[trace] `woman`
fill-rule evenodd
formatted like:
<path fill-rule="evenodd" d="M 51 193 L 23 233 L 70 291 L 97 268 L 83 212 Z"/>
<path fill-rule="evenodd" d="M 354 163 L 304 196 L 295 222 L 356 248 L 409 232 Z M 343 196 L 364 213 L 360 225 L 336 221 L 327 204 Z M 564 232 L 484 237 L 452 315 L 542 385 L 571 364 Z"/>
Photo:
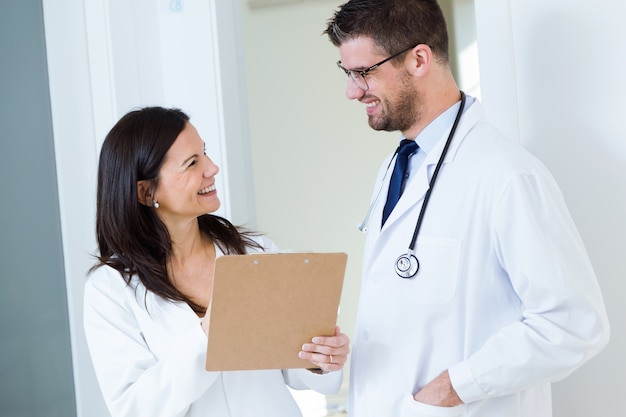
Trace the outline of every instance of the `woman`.
<path fill-rule="evenodd" d="M 251 371 L 209 372 L 204 370 L 209 320 L 202 321 L 210 302 L 215 258 L 224 254 L 238 254 L 276 250 L 275 245 L 265 237 L 237 228 L 225 219 L 209 214 L 221 207 L 214 184 L 219 168 L 205 155 L 205 144 L 185 113 L 177 109 L 149 107 L 127 113 L 108 133 L 101 150 L 98 176 L 96 233 L 99 249 L 98 260 L 85 287 L 84 327 L 95 371 L 108 408 L 114 417 L 279 416 L 302 416 L 287 387 L 298 389 L 312 389 L 325 394 L 336 393 L 341 383 L 343 365 L 347 359 L 350 344 L 347 336 L 337 330 L 333 337 L 320 337 L 305 345 L 299 355 L 323 371 L 318 373 L 303 369 Z"/>

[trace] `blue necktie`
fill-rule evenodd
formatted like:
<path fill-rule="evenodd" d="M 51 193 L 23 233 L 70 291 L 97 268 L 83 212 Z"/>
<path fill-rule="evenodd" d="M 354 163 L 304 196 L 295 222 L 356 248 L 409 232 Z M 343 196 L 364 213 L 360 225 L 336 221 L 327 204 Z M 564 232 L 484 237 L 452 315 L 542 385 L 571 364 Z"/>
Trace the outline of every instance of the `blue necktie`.
<path fill-rule="evenodd" d="M 388 194 L 386 203 L 384 207 L 381 227 L 383 226 L 398 201 L 402 193 L 408 164 L 409 157 L 418 150 L 418 144 L 413 140 L 403 139 L 398 147 L 396 160 L 393 172 L 390 181 Z"/>

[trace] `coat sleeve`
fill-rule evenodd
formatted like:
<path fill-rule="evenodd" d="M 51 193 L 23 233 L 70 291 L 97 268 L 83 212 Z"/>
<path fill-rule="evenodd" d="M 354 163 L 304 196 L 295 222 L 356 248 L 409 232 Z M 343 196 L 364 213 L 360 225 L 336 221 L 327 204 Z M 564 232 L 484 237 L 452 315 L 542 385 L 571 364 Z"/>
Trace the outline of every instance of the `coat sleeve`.
<path fill-rule="evenodd" d="M 284 378 L 288 386 L 296 390 L 311 389 L 325 395 L 330 395 L 338 393 L 341 387 L 342 382 L 343 372 L 339 371 L 331 372 L 323 374 L 317 374 L 304 369 L 289 369 L 283 371 Z"/>
<path fill-rule="evenodd" d="M 117 272 L 107 267 L 100 267 L 90 278 L 85 287 L 84 300 L 84 327 L 91 357 L 100 387 L 109 410 L 113 417 L 131 416 L 136 417 L 152 417 L 160 415 L 174 417 L 183 416 L 192 403 L 198 399 L 217 379 L 218 374 L 206 372 L 204 368 L 206 337 L 199 324 L 185 327 L 175 336 L 179 341 L 172 350 L 158 358 L 151 350 L 143 337 L 141 329 L 125 294 L 129 289 Z"/>
<path fill-rule="evenodd" d="M 463 401 L 467 403 L 493 396 L 504 395 L 522 390 L 537 384 L 553 382 L 564 378 L 604 348 L 609 338 L 609 325 L 601 293 L 589 258 L 555 181 L 543 168 L 531 173 L 518 173 L 507 184 L 495 208 L 491 234 L 495 253 L 522 305 L 521 319 L 503 328 L 486 341 L 482 347 L 465 361 L 450 367 L 449 372 L 453 386 Z"/>

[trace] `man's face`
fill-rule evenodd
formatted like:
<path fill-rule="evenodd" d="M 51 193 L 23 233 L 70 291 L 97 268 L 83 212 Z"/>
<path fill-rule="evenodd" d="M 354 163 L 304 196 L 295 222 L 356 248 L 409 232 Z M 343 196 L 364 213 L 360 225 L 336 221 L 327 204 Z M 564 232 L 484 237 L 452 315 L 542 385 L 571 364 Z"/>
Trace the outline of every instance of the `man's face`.
<path fill-rule="evenodd" d="M 395 66 L 389 61 L 364 75 L 367 90 L 360 87 L 349 76 L 345 95 L 350 99 L 355 99 L 366 105 L 369 126 L 376 130 L 395 131 L 405 131 L 410 129 L 420 117 L 420 95 L 413 83 L 409 73 L 402 64 Z M 364 70 L 387 58 L 380 51 L 369 38 L 360 37 L 343 43 L 339 48 L 342 68 L 355 71 Z"/>

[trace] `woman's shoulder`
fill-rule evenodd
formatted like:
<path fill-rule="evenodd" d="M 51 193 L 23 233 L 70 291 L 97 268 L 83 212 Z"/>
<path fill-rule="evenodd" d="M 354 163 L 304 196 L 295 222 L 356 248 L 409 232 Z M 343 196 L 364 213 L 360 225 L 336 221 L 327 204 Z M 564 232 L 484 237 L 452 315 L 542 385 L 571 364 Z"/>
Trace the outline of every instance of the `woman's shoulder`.
<path fill-rule="evenodd" d="M 130 277 L 130 283 L 119 271 L 112 267 L 107 265 L 101 265 L 96 268 L 88 275 L 85 287 L 85 291 L 96 289 L 100 291 L 111 292 L 120 292 L 127 291 L 129 288 L 134 290 L 138 283 L 138 279 L 134 276 Z"/>

